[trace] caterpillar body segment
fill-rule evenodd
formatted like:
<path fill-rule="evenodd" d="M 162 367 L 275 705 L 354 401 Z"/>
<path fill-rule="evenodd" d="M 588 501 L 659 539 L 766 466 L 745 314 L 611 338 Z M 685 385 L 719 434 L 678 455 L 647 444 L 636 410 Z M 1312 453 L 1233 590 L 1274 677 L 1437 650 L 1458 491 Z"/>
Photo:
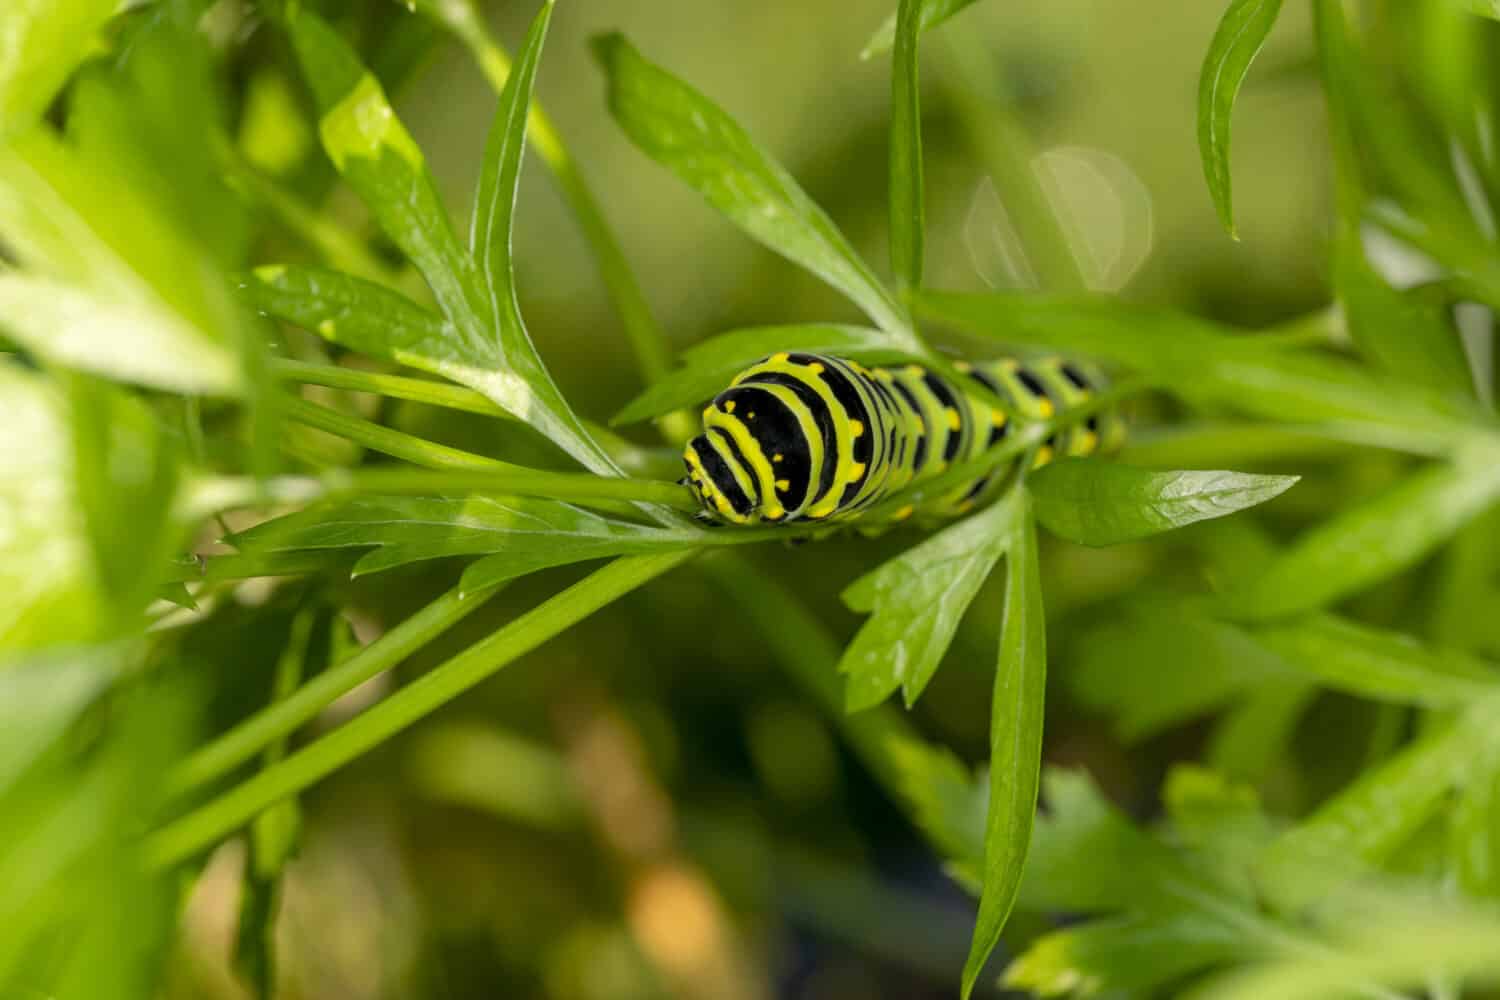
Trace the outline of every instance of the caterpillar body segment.
<path fill-rule="evenodd" d="M 685 447 L 686 483 L 697 493 L 707 519 L 733 524 L 857 521 L 866 510 L 902 489 L 976 458 L 1005 440 L 1017 426 L 1050 422 L 1102 390 L 1104 377 L 1084 364 L 1053 358 L 1022 362 L 1011 359 L 955 366 L 969 384 L 959 384 L 921 365 L 869 368 L 850 360 L 824 355 L 781 352 L 744 369 L 703 411 L 703 432 Z M 1036 453 L 1036 465 L 1069 455 L 1083 456 L 1118 446 L 1125 428 L 1117 413 L 1104 411 L 1050 433 Z M 955 517 L 993 499 L 1009 476 L 1004 465 L 956 489 L 892 513 L 891 519 Z M 1007 404 L 997 409 L 980 388 Z"/>

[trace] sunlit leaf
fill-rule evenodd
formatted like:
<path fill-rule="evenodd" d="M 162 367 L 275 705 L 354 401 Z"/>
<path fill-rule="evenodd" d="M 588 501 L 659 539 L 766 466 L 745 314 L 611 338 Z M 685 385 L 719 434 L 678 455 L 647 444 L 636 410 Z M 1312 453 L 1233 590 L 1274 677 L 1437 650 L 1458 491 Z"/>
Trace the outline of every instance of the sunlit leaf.
<path fill-rule="evenodd" d="M 719 335 L 682 352 L 682 366 L 655 383 L 618 413 L 610 423 L 624 424 L 655 417 L 681 407 L 697 405 L 726 388 L 735 375 L 756 362 L 781 351 L 834 354 L 870 364 L 891 363 L 912 356 L 890 348 L 889 338 L 879 331 L 863 327 L 822 324 L 746 328 Z"/>
<path fill-rule="evenodd" d="M 843 592 L 846 605 L 871 615 L 844 653 L 837 669 L 846 676 L 846 706 L 850 712 L 876 706 L 899 687 L 908 706 L 914 704 L 946 653 L 962 617 L 1002 553 L 1009 547 L 1018 512 L 1016 497 L 1008 498 L 954 525 L 860 578 Z"/>
<path fill-rule="evenodd" d="M 1085 545 L 1102 546 L 1140 539 L 1205 519 L 1221 517 L 1269 500 L 1291 487 L 1299 477 L 1258 475 L 1224 471 L 1185 471 L 1155 472 L 1097 460 L 1073 459 L 1051 463 L 1028 478 L 1027 487 L 1036 501 L 1037 519 L 1054 534 Z"/>
<path fill-rule="evenodd" d="M 532 69 L 512 75 L 502 96 L 482 182 L 479 206 L 484 213 L 483 246 L 475 244 L 489 266 L 482 271 L 458 241 L 420 149 L 395 114 L 379 84 L 337 33 L 311 13 L 301 9 L 289 23 L 299 60 L 321 107 L 320 133 L 327 154 L 346 181 L 358 192 L 389 236 L 421 272 L 448 321 L 453 353 L 466 359 L 471 370 L 464 381 L 521 420 L 531 424 L 591 470 L 609 475 L 618 470 L 584 431 L 551 380 L 518 316 L 510 280 L 510 226 L 523 142 L 526 108 L 550 9 L 547 3 L 534 25 L 521 61 Z M 504 272 L 503 287 L 492 285 L 498 272 Z"/>
<path fill-rule="evenodd" d="M 233 338 L 238 324 L 231 296 L 210 259 L 107 165 L 91 163 L 42 130 L 35 130 L 0 148 L 0 225 L 25 270 L 0 276 L 0 328 L 41 357 L 98 374 L 180 392 L 232 395 L 244 388 Z"/>
<path fill-rule="evenodd" d="M 116 0 L 11 0 L 0 13 L 0 141 L 34 123 L 74 69 L 89 53 L 96 32 L 117 9 Z"/>
<path fill-rule="evenodd" d="M 962 976 L 962 994 L 967 998 L 997 942 L 1019 893 L 1036 811 L 1041 756 L 1046 667 L 1046 633 L 1036 546 L 1036 528 L 1022 492 L 1007 560 L 1007 587 L 1000 653 L 990 725 L 990 795 L 986 827 L 982 889 L 975 931 Z"/>
<path fill-rule="evenodd" d="M 1231 118 L 1236 97 L 1250 67 L 1279 15 L 1282 0 L 1231 0 L 1211 43 L 1200 74 L 1197 112 L 1198 138 L 1205 176 L 1221 221 L 1231 234 L 1235 233 L 1232 212 L 1230 159 L 1229 155 Z"/>
<path fill-rule="evenodd" d="M 910 351 L 916 347 L 902 311 L 823 210 L 812 201 L 791 176 L 718 106 L 671 74 L 646 60 L 622 35 L 610 33 L 595 40 L 595 52 L 608 75 L 610 112 L 639 149 L 674 173 L 752 237 L 823 279 L 858 304 L 879 327 L 891 334 L 892 346 Z"/>

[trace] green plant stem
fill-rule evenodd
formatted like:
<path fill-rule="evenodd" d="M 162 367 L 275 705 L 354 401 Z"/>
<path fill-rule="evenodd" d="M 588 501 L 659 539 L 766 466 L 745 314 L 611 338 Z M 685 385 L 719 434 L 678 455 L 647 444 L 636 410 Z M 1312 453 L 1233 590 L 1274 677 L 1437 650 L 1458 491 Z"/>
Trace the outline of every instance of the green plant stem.
<path fill-rule="evenodd" d="M 292 733 L 337 699 L 360 684 L 404 661 L 407 657 L 483 605 L 496 592 L 495 588 L 466 596 L 455 586 L 341 663 L 335 665 L 188 756 L 167 777 L 164 794 L 172 799 L 212 782 L 253 756 L 257 751 Z"/>
<path fill-rule="evenodd" d="M 183 862 L 237 830 L 269 805 L 299 792 L 414 723 L 531 650 L 606 605 L 693 557 L 693 551 L 620 558 L 530 610 L 397 692 L 354 719 L 203 806 L 147 837 L 143 854 L 149 867 L 161 869 Z"/>
<path fill-rule="evenodd" d="M 601 208 L 552 121 L 538 103 L 528 109 L 527 128 L 532 145 L 552 173 L 595 258 L 607 292 L 620 317 L 638 365 L 648 383 L 659 379 L 672 369 L 672 348 L 653 316 L 622 249 L 605 220 Z M 511 58 L 493 37 L 471 2 L 447 2 L 428 5 L 433 12 L 467 46 L 496 93 L 502 90 L 511 70 Z M 681 426 L 691 422 L 691 415 L 681 411 L 663 416 L 659 422 L 673 438 L 681 432 Z"/>
<path fill-rule="evenodd" d="M 357 443 L 378 452 L 429 468 L 448 469 L 531 471 L 523 467 L 462 450 L 438 444 L 300 398 L 290 398 L 284 402 L 284 415 L 289 419 Z"/>
<path fill-rule="evenodd" d="M 433 380 L 288 359 L 277 359 L 272 362 L 272 371 L 278 378 L 292 383 L 314 385 L 368 393 L 491 417 L 515 423 L 515 418 L 483 395 L 471 389 Z M 632 472 L 661 465 L 665 456 L 658 450 L 645 449 L 600 424 L 585 420 L 584 424 L 589 433 L 622 466 Z M 680 464 L 680 455 L 669 455 L 672 464 Z"/>

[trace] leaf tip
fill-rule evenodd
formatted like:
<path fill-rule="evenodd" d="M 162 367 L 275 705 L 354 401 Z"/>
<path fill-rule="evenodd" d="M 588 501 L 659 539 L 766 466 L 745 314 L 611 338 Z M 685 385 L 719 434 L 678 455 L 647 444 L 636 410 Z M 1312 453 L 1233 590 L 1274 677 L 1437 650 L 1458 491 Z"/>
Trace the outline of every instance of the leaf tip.
<path fill-rule="evenodd" d="M 611 67 L 617 54 L 621 49 L 629 44 L 622 33 L 618 31 L 609 31 L 596 34 L 590 37 L 588 44 L 591 52 L 598 63 L 607 70 Z"/>

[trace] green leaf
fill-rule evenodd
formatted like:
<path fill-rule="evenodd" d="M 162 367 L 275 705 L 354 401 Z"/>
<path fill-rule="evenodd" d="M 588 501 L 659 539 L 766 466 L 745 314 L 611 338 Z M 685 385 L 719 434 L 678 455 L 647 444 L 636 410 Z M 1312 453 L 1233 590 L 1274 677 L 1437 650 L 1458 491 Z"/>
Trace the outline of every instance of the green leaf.
<path fill-rule="evenodd" d="M 1232 216 L 1229 152 L 1230 126 L 1235 99 L 1253 61 L 1273 27 L 1281 7 L 1281 0 L 1231 0 L 1211 43 L 1200 74 L 1198 98 L 1198 138 L 1205 176 L 1221 221 L 1231 234 L 1236 234 Z"/>
<path fill-rule="evenodd" d="M 891 266 L 899 287 L 905 290 L 920 287 L 923 273 L 923 232 L 925 219 L 918 50 L 919 19 L 926 5 L 925 0 L 899 0 L 893 61 L 889 161 L 889 205 Z"/>
<path fill-rule="evenodd" d="M 831 354 L 873 364 L 890 363 L 914 357 L 909 353 L 893 349 L 884 333 L 864 327 L 827 324 L 802 324 L 748 328 L 719 335 L 682 352 L 682 366 L 653 384 L 612 419 L 611 424 L 624 424 L 652 418 L 682 407 L 697 405 L 726 388 L 732 379 L 744 369 L 776 352 L 789 351 Z"/>
<path fill-rule="evenodd" d="M 1136 601 L 1085 629 L 1071 648 L 1073 664 L 1067 676 L 1076 695 L 1086 706 L 1111 713 L 1118 737 L 1132 743 L 1232 704 L 1252 692 L 1298 681 L 1295 670 L 1244 630 L 1207 616 L 1198 604 L 1172 597 Z"/>
<path fill-rule="evenodd" d="M 116 626 L 130 630 L 167 575 L 188 528 L 177 504 L 180 468 L 179 451 L 144 404 L 120 390 L 82 375 L 70 379 L 71 419 L 77 489 L 91 543 L 97 578 L 111 605 Z"/>
<path fill-rule="evenodd" d="M 1056 535 L 1084 545 L 1103 546 L 1137 540 L 1203 520 L 1225 516 L 1274 498 L 1295 484 L 1300 477 L 1261 475 L 1224 471 L 1183 471 L 1155 472 L 1097 460 L 1071 459 L 1047 465 L 1029 477 L 1027 487 L 1035 500 L 1038 520 Z"/>
<path fill-rule="evenodd" d="M 241 328 L 232 298 L 212 259 L 120 174 L 97 162 L 89 162 L 40 127 L 0 148 L 0 225 L 23 270 L 0 275 L 0 328 L 39 357 L 102 375 L 184 393 L 235 394 L 244 388 L 233 338 Z"/>
<path fill-rule="evenodd" d="M 99 30 L 119 6 L 114 0 L 12 0 L 0 13 L 0 142 L 35 123 L 78 64 L 86 58 Z"/>
<path fill-rule="evenodd" d="M 963 972 L 961 993 L 967 998 L 999 938 L 1019 893 L 1036 810 L 1042 743 L 1046 665 L 1046 633 L 1036 546 L 1035 524 L 1024 494 L 1019 495 L 1012 543 L 1007 559 L 1007 585 L 1000 653 L 991 718 L 990 798 L 986 827 L 982 891 L 975 931 Z"/>
<path fill-rule="evenodd" d="M 791 176 L 718 106 L 677 78 L 645 59 L 621 34 L 596 37 L 593 48 L 608 77 L 610 112 L 639 149 L 674 173 L 754 239 L 805 268 L 848 296 L 891 338 L 893 347 L 909 351 L 917 348 L 908 319 L 827 215 L 810 199 Z"/>
<path fill-rule="evenodd" d="M 1460 651 L 1426 647 L 1406 634 L 1375 628 L 1325 614 L 1317 614 L 1282 625 L 1275 624 L 1250 632 L 1254 641 L 1281 657 L 1288 666 L 1301 670 L 1322 686 L 1378 701 L 1434 708 L 1462 708 L 1500 688 L 1500 672 Z"/>
<path fill-rule="evenodd" d="M 1217 926 L 1192 914 L 1177 914 L 1168 916 L 1130 917 L 1095 921 L 1043 935 L 1035 940 L 1006 970 L 1002 981 L 1005 988 L 1030 992 L 1043 997 L 1074 995 L 1090 996 L 1108 991 L 1105 995 L 1154 996 L 1165 986 L 1245 953 L 1243 937 L 1232 928 Z"/>
<path fill-rule="evenodd" d="M 1459 720 L 1421 738 L 1374 770 L 1367 771 L 1307 819 L 1278 838 L 1262 858 L 1262 883 L 1268 896 L 1286 910 L 1300 907 L 1393 855 L 1436 813 L 1454 788 L 1463 785 L 1477 762 L 1490 758 L 1500 736 L 1500 699 L 1492 696 L 1472 706 Z"/>
<path fill-rule="evenodd" d="M 919 30 L 924 31 L 937 26 L 972 4 L 976 0 L 919 0 Z M 861 59 L 867 59 L 891 49 L 896 40 L 898 27 L 898 15 L 892 14 L 872 36 L 861 53 Z"/>
<path fill-rule="evenodd" d="M 0 668 L 0 793 L 4 793 L 15 780 L 110 683 L 118 671 L 118 650 L 98 646 L 84 649 L 67 648 L 54 653 L 32 654 L 25 661 Z"/>
<path fill-rule="evenodd" d="M 392 109 L 377 80 L 365 70 L 349 47 L 328 25 L 301 9 L 289 23 L 298 57 L 321 108 L 320 134 L 326 151 L 341 175 L 368 205 L 386 233 L 419 269 L 448 321 L 452 355 L 463 358 L 470 369 L 464 383 L 539 430 L 592 471 L 613 475 L 619 471 L 584 431 L 551 380 L 519 318 L 513 294 L 503 294 L 510 283 L 509 230 L 522 148 L 526 106 L 551 3 L 534 24 L 522 62 L 532 66 L 531 72 L 513 74 L 501 99 L 478 204 L 485 213 L 484 248 L 477 246 L 489 266 L 483 274 L 458 241 L 421 152 Z M 496 269 L 504 271 L 506 286 L 494 286 Z"/>
<path fill-rule="evenodd" d="M 1460 396 L 1471 396 L 1475 388 L 1459 335 L 1451 320 L 1445 296 L 1437 288 L 1400 290 L 1392 288 L 1370 265 L 1356 235 L 1340 243 L 1335 260 L 1335 281 L 1351 336 L 1367 356 L 1377 365 L 1401 379 Z"/>
<path fill-rule="evenodd" d="M 1468 521 L 1500 500 L 1500 452 L 1483 440 L 1459 451 L 1451 463 L 1432 463 L 1372 499 L 1347 508 L 1306 533 L 1262 573 L 1225 596 L 1226 609 L 1234 616 L 1251 620 L 1263 620 L 1305 612 L 1333 603 L 1407 568 L 1450 537 Z"/>
<path fill-rule="evenodd" d="M 923 291 L 914 299 L 922 315 L 1010 345 L 1046 347 L 1120 363 L 1142 373 L 1189 400 L 1214 402 L 1272 420 L 1302 422 L 1340 421 L 1367 427 L 1388 441 L 1408 440 L 1425 452 L 1451 450 L 1453 434 L 1469 431 L 1473 409 L 1441 394 L 1324 354 L 1272 347 L 1190 315 L 1099 298 L 1058 297 L 1017 294 L 970 294 Z"/>
<path fill-rule="evenodd" d="M 844 591 L 843 600 L 851 608 L 871 615 L 842 655 L 837 670 L 847 676 L 845 701 L 848 712 L 876 706 L 899 687 L 908 707 L 914 704 L 937 668 L 952 641 L 961 618 L 1012 539 L 1019 501 L 1013 496 L 951 526 L 857 580 Z"/>
<path fill-rule="evenodd" d="M 63 641 L 86 641 L 94 636 L 106 611 L 91 561 L 86 524 L 77 494 L 74 459 L 62 400 L 48 381 L 8 360 L 0 360 L 0 398 L 6 401 L 5 419 L 0 421 L 0 510 L 4 510 L 6 530 L 0 536 L 0 591 L 7 595 L 0 617 L 0 662 L 13 651 Z"/>
<path fill-rule="evenodd" d="M 370 549 L 353 567 L 357 576 L 432 558 L 496 554 L 470 567 L 462 579 L 465 591 L 478 591 L 500 581 L 546 568 L 618 554 L 678 550 L 703 545 L 706 533 L 697 529 L 663 529 L 607 518 L 580 508 L 549 500 L 476 496 L 462 497 L 371 497 L 331 506 L 321 505 L 264 523 L 230 539 L 247 556 L 263 559 L 307 550 Z"/>
<path fill-rule="evenodd" d="M 1463 0 L 1463 8 L 1474 14 L 1494 19 L 1500 20 L 1500 0 Z"/>

